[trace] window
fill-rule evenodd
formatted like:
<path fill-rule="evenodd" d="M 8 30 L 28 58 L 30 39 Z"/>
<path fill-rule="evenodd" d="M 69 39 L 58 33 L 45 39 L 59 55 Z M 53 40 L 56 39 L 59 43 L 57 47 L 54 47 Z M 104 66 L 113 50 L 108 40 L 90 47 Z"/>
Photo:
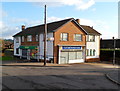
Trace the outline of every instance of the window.
<path fill-rule="evenodd" d="M 40 40 L 39 39 L 39 36 L 37 34 L 36 36 L 36 41 Z"/>
<path fill-rule="evenodd" d="M 19 48 L 16 48 L 16 54 L 19 54 Z"/>
<path fill-rule="evenodd" d="M 95 40 L 95 35 L 87 35 L 87 41 L 94 42 Z"/>
<path fill-rule="evenodd" d="M 95 56 L 95 49 L 93 49 L 93 56 Z"/>
<path fill-rule="evenodd" d="M 89 56 L 89 49 L 86 50 L 86 55 Z"/>
<path fill-rule="evenodd" d="M 24 36 L 22 36 L 22 42 L 24 42 Z"/>
<path fill-rule="evenodd" d="M 77 55 L 75 56 L 77 56 L 76 59 L 82 59 L 83 55 L 82 56 L 82 52 L 76 52 Z"/>
<path fill-rule="evenodd" d="M 27 41 L 30 42 L 32 41 L 32 35 L 28 35 L 27 37 Z"/>
<path fill-rule="evenodd" d="M 16 37 L 16 43 L 19 43 L 19 37 Z"/>
<path fill-rule="evenodd" d="M 69 52 L 69 60 L 73 60 L 76 59 L 76 52 Z"/>
<path fill-rule="evenodd" d="M 69 60 L 82 59 L 83 55 L 82 56 L 82 51 L 78 51 L 80 52 L 69 52 Z"/>
<path fill-rule="evenodd" d="M 68 33 L 61 33 L 61 41 L 68 41 Z"/>
<path fill-rule="evenodd" d="M 74 41 L 82 41 L 82 35 L 80 34 L 74 34 Z"/>
<path fill-rule="evenodd" d="M 92 56 L 92 49 L 90 49 L 90 56 Z"/>

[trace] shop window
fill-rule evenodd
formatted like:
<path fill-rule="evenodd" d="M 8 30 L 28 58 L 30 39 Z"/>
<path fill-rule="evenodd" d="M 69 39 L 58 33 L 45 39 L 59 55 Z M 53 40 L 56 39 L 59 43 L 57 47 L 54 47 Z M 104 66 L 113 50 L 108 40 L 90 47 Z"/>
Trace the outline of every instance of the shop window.
<path fill-rule="evenodd" d="M 90 49 L 90 56 L 92 56 L 92 49 Z"/>
<path fill-rule="evenodd" d="M 68 41 L 68 33 L 61 33 L 61 37 L 60 40 L 63 41 Z"/>
<path fill-rule="evenodd" d="M 37 34 L 36 36 L 36 41 L 40 40 L 39 39 L 39 36 Z"/>
<path fill-rule="evenodd" d="M 32 35 L 28 35 L 27 37 L 27 41 L 30 42 L 32 41 Z"/>
<path fill-rule="evenodd" d="M 69 60 L 73 60 L 76 59 L 76 52 L 69 52 Z"/>
<path fill-rule="evenodd" d="M 19 48 L 16 48 L 16 54 L 19 54 Z"/>
<path fill-rule="evenodd" d="M 76 52 L 76 59 L 82 59 L 82 52 Z"/>
<path fill-rule="evenodd" d="M 94 42 L 95 40 L 95 35 L 87 35 L 87 41 L 90 42 Z"/>
<path fill-rule="evenodd" d="M 16 43 L 19 43 L 19 37 L 16 37 Z"/>
<path fill-rule="evenodd" d="M 24 42 L 24 36 L 22 36 L 22 42 Z"/>
<path fill-rule="evenodd" d="M 74 41 L 82 41 L 82 35 L 80 34 L 74 34 Z"/>
<path fill-rule="evenodd" d="M 95 52 L 96 52 L 94 48 L 93 52 L 93 56 L 95 56 Z"/>

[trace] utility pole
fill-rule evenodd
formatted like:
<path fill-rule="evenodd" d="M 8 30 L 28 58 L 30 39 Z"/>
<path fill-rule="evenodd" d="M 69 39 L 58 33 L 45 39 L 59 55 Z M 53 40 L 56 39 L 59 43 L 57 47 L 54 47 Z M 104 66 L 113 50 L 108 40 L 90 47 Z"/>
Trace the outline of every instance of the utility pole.
<path fill-rule="evenodd" d="M 44 33 L 44 67 L 46 64 L 46 59 L 47 47 L 47 42 L 46 44 L 47 40 L 47 30 L 46 17 L 46 6 L 45 4 L 45 7 L 44 16 L 45 14 L 44 19 L 45 28 Z"/>
<path fill-rule="evenodd" d="M 114 47 L 113 58 L 113 65 L 115 65 L 115 51 L 116 45 L 116 41 L 117 40 L 113 39 L 114 43 Z"/>

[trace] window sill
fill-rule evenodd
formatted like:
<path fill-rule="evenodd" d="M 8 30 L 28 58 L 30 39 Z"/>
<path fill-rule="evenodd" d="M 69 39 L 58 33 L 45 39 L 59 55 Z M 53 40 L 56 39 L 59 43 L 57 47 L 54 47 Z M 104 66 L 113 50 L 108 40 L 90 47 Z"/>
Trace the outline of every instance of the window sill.
<path fill-rule="evenodd" d="M 84 42 L 82 41 L 75 41 L 75 40 L 72 42 Z"/>
<path fill-rule="evenodd" d="M 88 42 L 96 42 L 94 41 L 85 41 Z"/>

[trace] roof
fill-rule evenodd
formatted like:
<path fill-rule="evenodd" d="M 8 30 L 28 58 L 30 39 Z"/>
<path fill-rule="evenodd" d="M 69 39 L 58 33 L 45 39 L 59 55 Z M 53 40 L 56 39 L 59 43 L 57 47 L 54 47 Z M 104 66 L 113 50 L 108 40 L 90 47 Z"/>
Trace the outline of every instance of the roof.
<path fill-rule="evenodd" d="M 44 33 L 44 28 L 45 24 L 40 25 L 27 28 L 24 30 L 14 35 L 13 37 L 17 36 L 26 35 L 33 34 Z M 60 27 L 69 21 L 73 19 L 74 18 L 71 18 L 67 19 L 59 21 L 48 23 L 47 24 L 47 28 L 48 32 L 54 32 Z"/>
<path fill-rule="evenodd" d="M 88 33 L 86 34 L 97 35 L 102 35 L 100 33 L 91 27 L 89 26 L 83 25 L 79 25 Z"/>
<path fill-rule="evenodd" d="M 68 18 L 70 19 L 66 19 L 54 22 L 48 23 L 47 24 L 47 31 L 49 32 L 53 32 L 58 31 L 56 30 L 65 24 L 71 21 L 72 21 L 81 29 L 83 29 L 81 30 L 87 34 L 101 35 L 101 34 L 89 26 L 81 25 L 76 22 L 74 18 Z M 14 35 L 13 37 L 17 36 L 28 35 L 32 35 L 37 34 L 44 33 L 44 30 L 45 24 L 43 24 L 41 25 L 35 26 L 27 28 L 24 30 Z"/>

